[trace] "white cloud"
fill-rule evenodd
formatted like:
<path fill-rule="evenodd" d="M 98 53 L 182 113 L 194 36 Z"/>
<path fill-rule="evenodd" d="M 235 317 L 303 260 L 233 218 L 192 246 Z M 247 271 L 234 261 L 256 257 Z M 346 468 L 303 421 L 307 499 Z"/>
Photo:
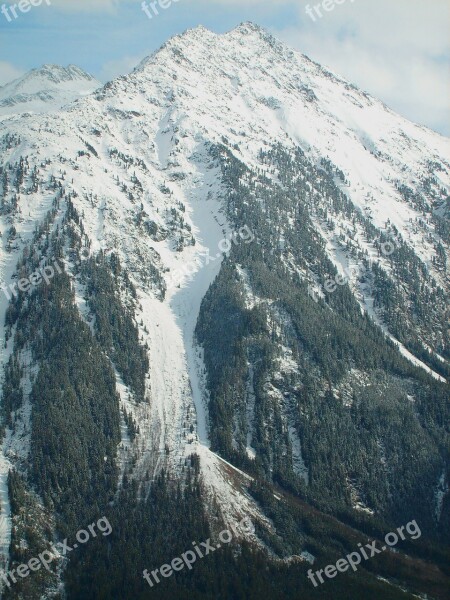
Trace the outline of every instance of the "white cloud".
<path fill-rule="evenodd" d="M 100 81 L 106 82 L 120 75 L 125 75 L 131 72 L 149 53 L 145 53 L 135 56 L 127 56 L 121 59 L 109 61 L 103 66 L 99 76 Z"/>
<path fill-rule="evenodd" d="M 16 67 L 10 63 L 4 61 L 0 61 L 0 86 L 4 85 L 23 75 L 24 71 Z"/>
<path fill-rule="evenodd" d="M 64 11 L 79 12 L 114 12 L 120 5 L 130 1 L 131 0 L 51 0 L 52 5 L 53 7 Z"/>
<path fill-rule="evenodd" d="M 433 0 L 432 4 L 419 0 L 379 0 L 375 3 L 370 0 L 348 0 L 330 12 L 323 11 L 323 17 L 314 22 L 305 13 L 306 2 L 300 6 L 296 3 L 300 18 L 298 24 L 275 33 L 292 46 L 368 91 L 408 118 L 450 135 L 450 102 L 448 90 L 450 59 L 450 40 L 449 36 L 450 4 L 447 0 Z"/>

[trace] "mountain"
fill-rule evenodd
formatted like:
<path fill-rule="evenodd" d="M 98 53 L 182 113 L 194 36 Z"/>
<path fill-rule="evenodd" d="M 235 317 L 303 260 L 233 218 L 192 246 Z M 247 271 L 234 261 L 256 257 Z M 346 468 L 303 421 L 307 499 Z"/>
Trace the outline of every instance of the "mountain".
<path fill-rule="evenodd" d="M 0 88 L 0 117 L 3 116 L 28 112 L 33 113 L 44 113 L 60 109 L 61 107 L 87 95 L 99 88 L 103 85 L 90 75 L 75 65 L 65 67 L 47 64 L 38 69 L 34 69 L 17 79 Z"/>
<path fill-rule="evenodd" d="M 448 299 L 450 140 L 398 116 L 379 101 L 280 42 L 253 23 L 246 23 L 221 36 L 199 27 L 172 39 L 135 69 L 75 103 L 44 115 L 28 114 L 0 123 L 2 278 L 4 284 L 1 304 L 4 433 L 0 485 L 4 521 L 0 541 L 14 567 L 47 550 L 51 553 L 50 568 L 4 588 L 4 598 L 57 598 L 63 587 L 67 598 L 298 598 L 329 598 L 331 584 L 333 598 L 444 598 L 448 584 L 449 482 Z M 414 521 L 421 526 L 421 538 L 406 541 L 322 586 L 314 587 L 307 577 L 307 569 L 323 569 L 367 542 Z M 206 539 L 214 541 L 214 553 L 149 590 L 142 572 L 159 567 Z M 67 559 L 50 544 L 75 535 L 106 514 L 112 526 L 111 537 L 93 539 Z M 219 551 L 219 532 L 234 530 L 232 545 Z M 251 518 L 254 528 L 243 527 L 242 517 Z"/>

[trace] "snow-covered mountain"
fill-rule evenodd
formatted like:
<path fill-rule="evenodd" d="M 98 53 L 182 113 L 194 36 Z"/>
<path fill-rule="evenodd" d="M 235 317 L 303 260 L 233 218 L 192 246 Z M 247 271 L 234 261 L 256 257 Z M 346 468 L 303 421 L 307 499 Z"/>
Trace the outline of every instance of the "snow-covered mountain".
<path fill-rule="evenodd" d="M 144 377 L 130 375 L 117 354 L 118 340 L 102 349 L 113 365 L 122 413 L 118 459 L 119 479 L 135 480 L 140 500 L 148 497 L 150 484 L 163 469 L 180 482 L 192 454 L 198 456 L 210 517 L 236 526 L 244 514 L 259 522 L 257 533 L 240 533 L 258 547 L 274 549 L 268 540 L 281 532 L 248 488 L 263 476 L 280 486 L 275 498 L 302 488 L 312 499 L 321 476 L 308 436 L 306 395 L 336 403 L 342 411 L 355 410 L 359 393 L 377 403 L 394 395 L 407 411 L 426 402 L 427 394 L 442 394 L 448 371 L 448 297 L 450 141 L 427 128 L 413 124 L 355 86 L 279 42 L 260 27 L 247 23 L 222 36 L 199 27 L 172 39 L 128 74 L 91 93 L 99 84 L 77 68 L 44 67 L 0 89 L 0 110 L 37 112 L 0 123 L 1 230 L 3 247 L 0 259 L 1 278 L 8 286 L 50 259 L 52 247 L 65 265 L 79 318 L 95 333 L 101 320 L 93 289 L 101 293 L 100 276 L 88 260 L 100 256 L 118 276 L 117 299 L 136 326 L 135 352 L 144 349 L 149 364 Z M 0 319 L 7 342 L 1 346 L 1 364 L 20 388 L 21 401 L 10 399 L 0 476 L 8 527 L 3 527 L 3 547 L 12 533 L 6 481 L 8 468 L 14 466 L 34 490 L 36 479 L 33 452 L 37 443 L 32 416 L 41 357 L 24 333 L 31 310 L 22 298 L 11 308 L 6 292 L 0 305 Z M 351 469 L 342 457 L 338 477 L 350 509 L 391 519 L 396 510 L 367 493 L 367 482 L 358 470 L 364 459 Z M 437 519 L 441 518 L 446 477 L 442 447 L 427 434 L 429 479 L 441 492 Z M 389 470 L 391 448 L 381 433 L 370 437 L 379 481 Z M 318 348 L 319 330 L 303 333 L 300 314 L 322 315 L 317 321 L 329 327 Z M 286 301 L 279 302 L 275 273 L 284 273 Z M 42 496 L 36 501 L 42 514 L 55 505 L 37 486 Z M 285 556 L 310 557 L 311 546 L 306 543 Z M 297 315 L 289 303 L 289 285 L 301 305 Z M 329 369 L 320 362 L 327 353 L 340 369 Z M 226 325 L 219 339 L 214 333 L 221 318 Z M 266 355 L 258 344 L 263 337 L 272 350 Z M 81 100 L 58 111 L 54 108 L 75 98 Z M 380 352 L 368 367 L 367 355 Z M 13 378 L 15 364 L 20 365 L 20 377 Z M 344 322 L 349 339 L 340 337 Z M 392 458 L 392 474 L 400 463 Z M 394 495 L 386 482 L 386 498 Z"/>
<path fill-rule="evenodd" d="M 58 110 L 63 106 L 91 93 L 103 85 L 90 75 L 75 65 L 70 65 L 66 67 L 46 64 L 40 68 L 34 69 L 17 79 L 5 85 L 0 88 L 0 116 L 27 113 L 43 113 Z"/>

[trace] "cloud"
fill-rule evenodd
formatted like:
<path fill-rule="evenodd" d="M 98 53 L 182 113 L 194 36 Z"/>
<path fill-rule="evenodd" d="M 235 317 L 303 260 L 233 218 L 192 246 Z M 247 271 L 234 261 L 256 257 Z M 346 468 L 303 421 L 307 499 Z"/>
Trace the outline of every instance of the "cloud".
<path fill-rule="evenodd" d="M 16 67 L 12 64 L 4 61 L 0 61 L 0 86 L 3 86 L 24 74 L 24 71 Z"/>
<path fill-rule="evenodd" d="M 427 2 L 420 0 L 343 0 L 335 2 L 333 10 L 328 12 L 321 8 L 322 17 L 314 21 L 306 14 L 307 0 L 273 0 L 267 3 L 256 0 L 191 0 L 191 6 L 204 7 L 218 6 L 222 11 L 237 12 L 237 8 L 251 9 L 253 21 L 272 22 L 271 32 L 293 47 L 369 92 L 406 117 L 450 135 L 450 100 L 448 90 L 448 82 L 450 71 L 450 2 L 446 0 L 434 0 Z M 286 8 L 292 16 L 288 25 L 283 25 L 289 19 L 280 16 Z M 310 0 L 308 5 L 321 7 L 322 0 Z"/>
<path fill-rule="evenodd" d="M 131 0 L 51 0 L 53 7 L 60 10 L 74 12 L 105 12 L 114 13 L 120 6 L 120 5 L 128 2 Z"/>
<path fill-rule="evenodd" d="M 117 60 L 112 60 L 103 65 L 99 75 L 99 81 L 106 82 L 120 75 L 125 75 L 131 72 L 149 53 L 146 52 L 139 55 L 133 56 L 126 56 Z"/>
<path fill-rule="evenodd" d="M 450 5 L 447 0 L 435 0 L 431 3 L 425 3 L 420 0 L 379 0 L 375 3 L 370 0 L 348 0 L 330 12 L 322 11 L 323 16 L 314 22 L 305 13 L 306 2 L 299 7 L 297 2 L 298 24 L 273 32 L 292 46 L 376 96 L 392 108 L 412 120 L 424 124 L 450 135 L 450 104 L 448 90 L 448 82 L 450 67 L 450 41 L 449 37 Z"/>

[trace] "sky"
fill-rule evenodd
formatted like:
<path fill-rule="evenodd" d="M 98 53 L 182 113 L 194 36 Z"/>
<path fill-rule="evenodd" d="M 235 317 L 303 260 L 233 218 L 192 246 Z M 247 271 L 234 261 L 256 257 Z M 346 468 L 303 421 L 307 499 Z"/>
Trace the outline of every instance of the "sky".
<path fill-rule="evenodd" d="M 14 0 L 0 1 L 5 13 L 0 12 L 0 86 L 31 69 L 46 63 L 80 66 L 103 82 L 132 70 L 142 59 L 157 49 L 170 37 L 200 24 L 217 33 L 228 31 L 244 21 L 252 21 L 266 28 L 275 36 L 382 100 L 390 107 L 413 121 L 424 125 L 450 137 L 450 0 L 320 0 L 238 0 L 160 0 L 159 14 L 149 18 L 143 10 L 141 0 L 41 0 L 40 6 L 30 6 L 25 14 L 16 8 L 17 19 L 11 10 Z M 30 0 L 37 5 L 40 0 Z"/>

